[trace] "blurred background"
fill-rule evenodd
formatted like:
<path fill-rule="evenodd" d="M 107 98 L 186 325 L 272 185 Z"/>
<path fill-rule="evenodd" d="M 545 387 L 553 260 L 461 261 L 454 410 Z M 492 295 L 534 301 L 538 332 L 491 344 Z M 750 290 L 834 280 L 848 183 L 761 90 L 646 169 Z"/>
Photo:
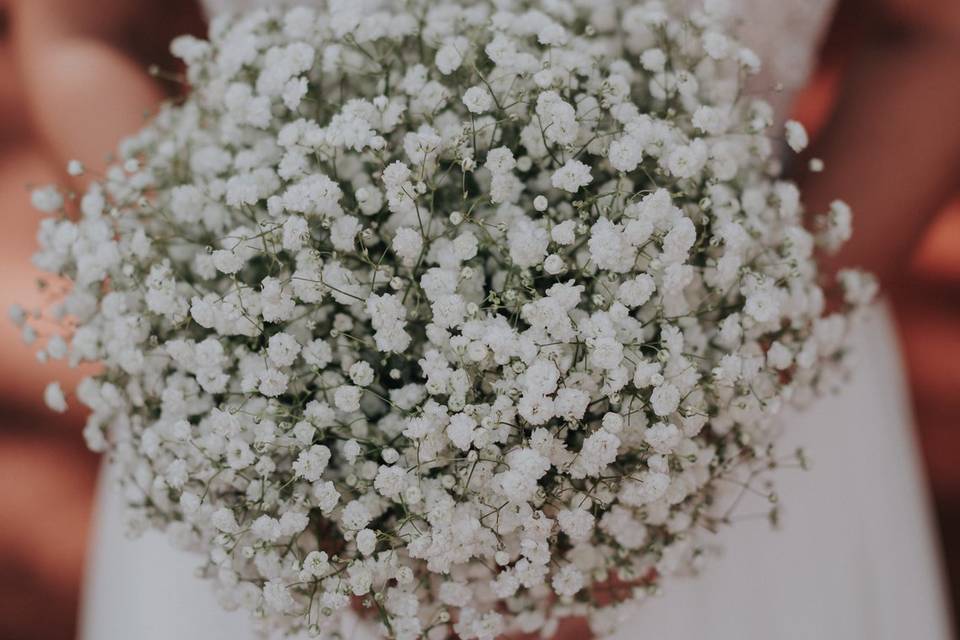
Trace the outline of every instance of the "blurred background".
<path fill-rule="evenodd" d="M 0 619 L 0 638 L 7 640 L 65 640 L 73 638 L 99 459 L 85 449 L 80 433 L 84 416 L 78 411 L 55 416 L 42 406 L 41 395 L 47 381 L 57 376 L 69 385 L 77 374 L 36 363 L 32 349 L 23 344 L 15 326 L 0 319 Z M 92 3 L 0 0 L 0 217 L 0 310 L 18 301 L 29 308 L 40 300 L 35 288 L 37 273 L 29 266 L 39 217 L 29 208 L 29 187 L 65 178 L 49 150 L 50 144 L 37 133 L 38 108 L 30 99 L 31 37 L 24 31 L 36 28 L 36 21 L 50 20 L 53 25 L 43 37 L 71 39 L 74 27 L 82 23 L 84 34 L 127 53 L 127 61 L 144 68 L 154 63 L 165 69 L 177 69 L 165 52 L 170 36 L 185 32 L 202 33 L 199 11 L 190 2 L 177 0 L 147 5 L 137 0 L 101 0 Z M 960 603 L 960 191 L 957 200 L 941 212 L 926 231 L 902 280 L 888 289 L 898 320 L 904 357 L 911 380 L 918 439 L 923 452 L 943 546 L 943 562 L 951 583 L 955 611 Z M 850 50 L 856 46 L 856 15 L 840 14 L 826 42 L 820 69 L 796 105 L 796 116 L 815 131 L 829 114 Z M 56 66 L 63 73 L 49 81 L 94 82 L 73 53 Z M 55 4 L 86 8 L 80 16 L 66 15 L 70 22 L 58 25 L 40 7 Z M 131 113 L 99 113 L 97 122 L 116 125 L 115 118 L 130 120 Z M 57 118 L 85 105 L 64 103 L 49 106 Z"/>

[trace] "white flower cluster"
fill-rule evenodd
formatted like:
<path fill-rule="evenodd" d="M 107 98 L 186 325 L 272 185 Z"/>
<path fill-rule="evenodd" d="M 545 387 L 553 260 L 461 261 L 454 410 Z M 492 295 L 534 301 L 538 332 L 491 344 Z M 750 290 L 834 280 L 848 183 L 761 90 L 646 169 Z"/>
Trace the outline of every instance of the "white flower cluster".
<path fill-rule="evenodd" d="M 805 230 L 798 189 L 778 176 L 770 106 L 742 90 L 759 60 L 731 37 L 723 1 L 690 10 L 681 2 L 479 0 L 471 3 L 331 0 L 327 9 L 262 10 L 214 20 L 208 41 L 180 37 L 172 50 L 186 61 L 192 93 L 122 145 L 121 160 L 77 202 L 48 187 L 33 197 L 44 212 L 37 265 L 73 281 L 72 291 L 50 314 L 71 328 L 45 344 L 41 356 L 102 363 L 104 372 L 81 383 L 76 396 L 92 410 L 85 432 L 91 448 L 108 451 L 121 472 L 134 530 L 163 527 L 179 546 L 206 554 L 204 568 L 225 607 L 248 609 L 265 630 L 324 632 L 355 597 L 370 609 L 387 637 L 490 639 L 509 631 L 549 633 L 561 616 L 588 614 L 601 632 L 614 612 L 698 557 L 705 531 L 722 522 L 723 480 L 777 465 L 772 449 L 780 409 L 837 381 L 850 309 L 870 300 L 873 282 L 858 272 L 844 274 L 847 302 L 830 314 L 817 278 L 814 249 L 836 247 L 850 235 L 850 211 L 837 202 L 815 233 Z M 67 409 L 60 386 L 51 386 L 46 397 L 55 410 Z M 807 135 L 791 123 L 789 144 L 799 149 Z M 13 316 L 33 338 L 30 315 L 17 309 Z"/>

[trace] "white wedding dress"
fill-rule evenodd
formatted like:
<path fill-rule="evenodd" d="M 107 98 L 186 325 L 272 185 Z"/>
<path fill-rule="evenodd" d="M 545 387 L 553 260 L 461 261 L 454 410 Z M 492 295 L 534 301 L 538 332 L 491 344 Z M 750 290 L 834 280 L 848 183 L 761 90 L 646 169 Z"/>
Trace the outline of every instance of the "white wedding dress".
<path fill-rule="evenodd" d="M 664 597 L 651 598 L 623 621 L 615 639 L 809 640 L 946 640 L 952 636 L 928 499 L 915 447 L 905 381 L 888 310 L 880 306 L 857 339 L 859 359 L 852 382 L 841 395 L 822 400 L 809 411 L 792 419 L 784 447 L 804 446 L 814 465 L 810 472 L 783 472 L 776 483 L 783 507 L 782 528 L 773 532 L 763 518 L 743 522 L 717 536 L 721 552 L 696 579 L 678 578 L 668 583 Z M 254 640 L 245 614 L 221 611 L 208 585 L 193 576 L 196 559 L 172 548 L 162 536 L 154 532 L 133 543 L 122 535 L 120 500 L 108 482 L 102 483 L 81 619 L 81 639 L 95 640 Z M 771 97 L 783 118 L 794 91 L 805 83 L 833 5 L 832 0 L 733 0 L 744 19 L 742 38 L 764 58 L 766 71 L 754 89 Z M 208 11 L 268 4 L 271 0 L 207 0 Z M 344 638 L 369 638 L 359 628 L 344 628 Z"/>

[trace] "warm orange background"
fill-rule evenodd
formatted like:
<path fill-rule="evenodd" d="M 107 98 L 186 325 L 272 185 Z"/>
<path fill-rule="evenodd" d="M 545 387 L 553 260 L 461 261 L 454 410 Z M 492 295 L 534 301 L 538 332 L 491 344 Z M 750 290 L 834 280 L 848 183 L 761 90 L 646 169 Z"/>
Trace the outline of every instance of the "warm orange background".
<path fill-rule="evenodd" d="M 30 349 L 20 343 L 16 328 L 0 319 L 0 637 L 9 640 L 63 640 L 74 637 L 76 613 L 98 460 L 85 450 L 80 434 L 82 415 L 76 412 L 60 418 L 43 409 L 40 399 L 44 383 L 56 373 L 33 362 Z M 960 273 L 960 200 L 937 217 L 915 257 L 906 285 L 889 292 L 895 304 L 907 366 L 910 373 L 919 428 L 917 434 L 925 456 L 944 545 L 944 561 L 951 575 L 955 604 L 960 590 Z M 58 179 L 60 169 L 47 157 L 31 125 L 31 116 L 24 102 L 7 19 L 0 13 L 0 209 L 0 310 L 13 303 L 37 300 L 34 288 L 35 271 L 28 265 L 38 216 L 29 208 L 29 186 Z M 825 52 L 822 70 L 797 105 L 797 116 L 815 128 L 828 112 L 837 84 L 843 81 L 843 48 L 832 45 L 846 39 L 833 36 Z M 833 33 L 843 33 L 842 23 Z"/>

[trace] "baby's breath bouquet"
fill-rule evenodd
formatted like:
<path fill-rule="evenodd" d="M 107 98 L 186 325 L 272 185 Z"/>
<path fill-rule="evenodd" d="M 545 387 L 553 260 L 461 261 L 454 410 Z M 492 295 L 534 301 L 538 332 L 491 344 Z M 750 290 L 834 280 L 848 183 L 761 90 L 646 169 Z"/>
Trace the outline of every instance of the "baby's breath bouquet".
<path fill-rule="evenodd" d="M 332 0 L 322 9 L 261 10 L 214 19 L 208 42 L 185 36 L 173 42 L 192 91 L 122 145 L 119 160 L 78 199 L 51 187 L 35 192 L 34 204 L 51 215 L 42 222 L 36 264 L 73 282 L 69 293 L 47 315 L 66 329 L 44 341 L 41 357 L 101 363 L 103 372 L 80 383 L 75 395 L 92 410 L 84 433 L 93 450 L 109 452 L 130 506 L 130 530 L 164 529 L 178 546 L 196 553 L 223 606 L 244 609 L 266 633 L 324 632 L 355 608 L 387 637 L 489 639 L 511 632 L 551 633 L 562 616 L 588 615 L 600 635 L 614 626 L 617 612 L 695 563 L 711 530 L 729 520 L 728 489 L 785 460 L 773 447 L 785 405 L 807 399 L 839 380 L 850 312 L 870 299 L 873 281 L 855 271 L 840 274 L 846 299 L 829 314 L 813 255 L 841 244 L 850 234 L 850 211 L 839 202 L 808 231 L 797 187 L 779 177 L 780 134 L 772 135 L 773 110 L 746 87 L 761 62 L 731 36 L 737 20 L 720 0 L 704 3 L 610 0 L 479 0 L 471 2 Z M 785 140 L 798 151 L 807 134 L 788 122 Z M 49 405 L 65 409 L 64 393 L 56 383 L 46 390 Z M 33 338 L 38 320 L 17 309 L 15 318 Z"/>

